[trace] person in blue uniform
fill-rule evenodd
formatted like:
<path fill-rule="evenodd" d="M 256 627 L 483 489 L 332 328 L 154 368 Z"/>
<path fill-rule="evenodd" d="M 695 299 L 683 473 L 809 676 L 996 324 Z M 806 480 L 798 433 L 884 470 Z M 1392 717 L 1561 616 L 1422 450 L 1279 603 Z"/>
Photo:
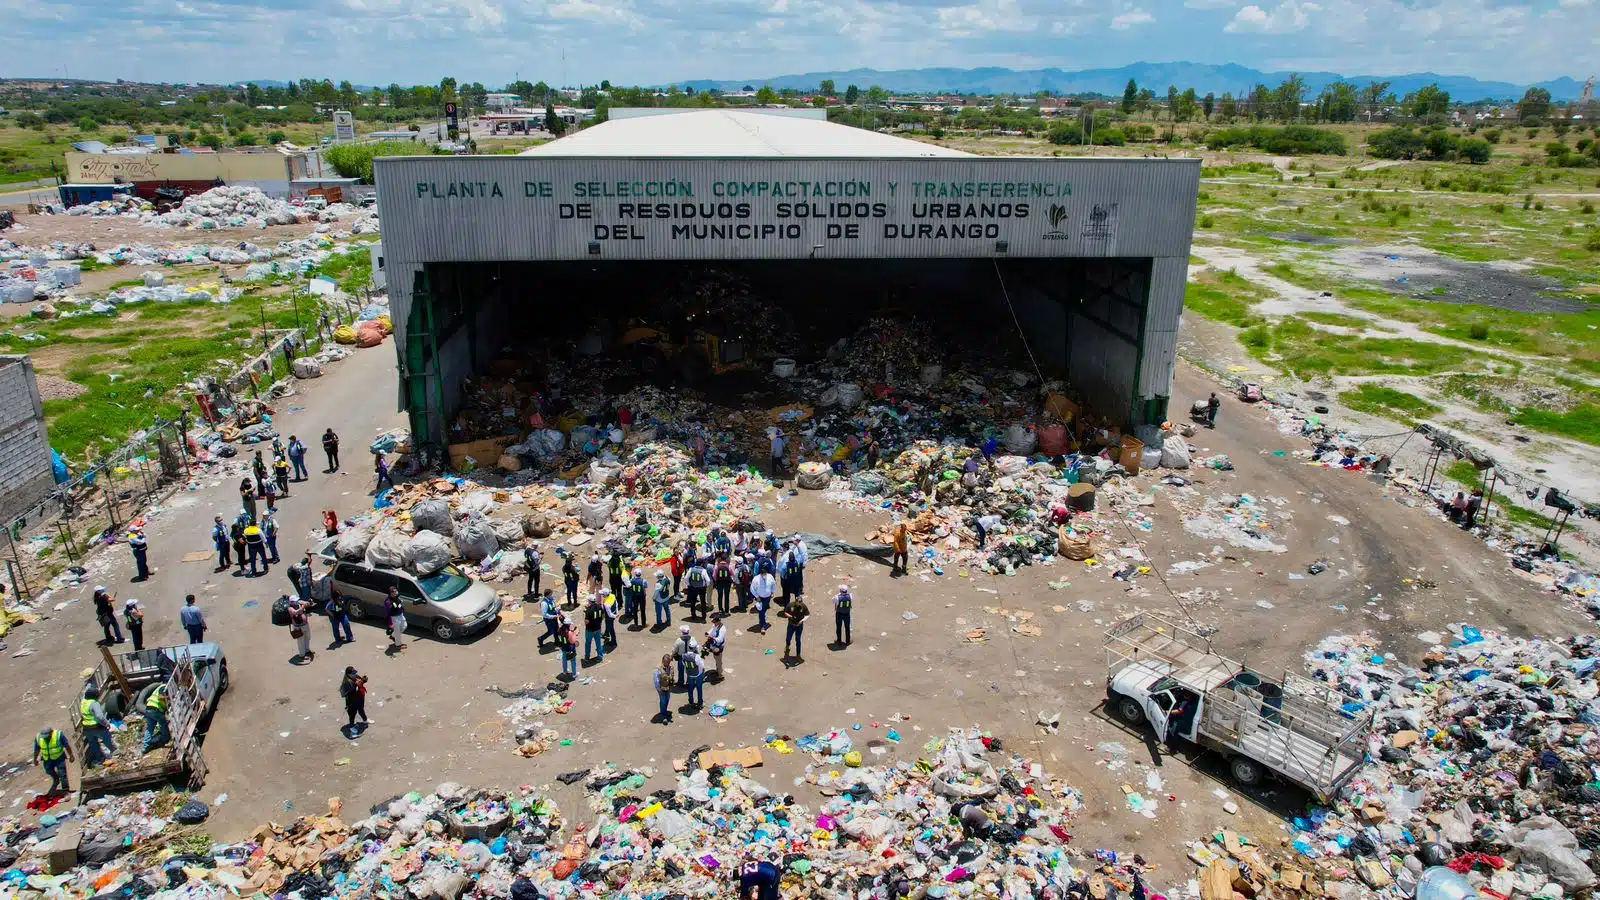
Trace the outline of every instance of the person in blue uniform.
<path fill-rule="evenodd" d="M 751 859 L 743 863 L 739 870 L 739 887 L 738 900 L 778 900 L 781 873 L 777 866 L 768 861 Z"/>

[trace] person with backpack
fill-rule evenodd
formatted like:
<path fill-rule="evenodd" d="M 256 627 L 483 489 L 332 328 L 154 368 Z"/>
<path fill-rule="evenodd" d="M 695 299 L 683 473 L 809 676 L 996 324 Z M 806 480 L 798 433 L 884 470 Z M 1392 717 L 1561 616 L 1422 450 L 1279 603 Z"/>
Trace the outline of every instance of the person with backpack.
<path fill-rule="evenodd" d="M 704 706 L 704 683 L 706 675 L 705 664 L 698 647 L 691 644 L 680 661 L 683 668 L 687 693 L 686 704 L 697 710 Z"/>
<path fill-rule="evenodd" d="M 606 613 L 599 594 L 595 592 L 590 598 L 584 610 L 584 665 L 590 665 L 591 661 L 598 662 L 603 661 L 605 653 L 603 634 L 606 618 Z"/>
<path fill-rule="evenodd" d="M 847 647 L 852 643 L 851 628 L 851 617 L 853 605 L 853 598 L 847 585 L 841 584 L 838 593 L 833 597 L 834 605 L 836 632 L 836 644 Z"/>
<path fill-rule="evenodd" d="M 568 613 L 562 612 L 558 628 L 559 637 L 558 642 L 561 653 L 561 676 L 569 681 L 577 679 L 578 674 L 578 663 L 577 659 L 578 645 L 578 632 Z"/>
<path fill-rule="evenodd" d="M 560 642 L 559 628 L 560 624 L 560 612 L 557 600 L 552 589 L 546 589 L 540 600 L 541 607 L 540 612 L 545 631 L 537 640 L 537 645 L 541 650 L 547 640 L 554 640 L 559 648 Z"/>
<path fill-rule="evenodd" d="M 656 584 L 654 601 L 655 613 L 655 624 L 657 628 L 670 626 L 672 619 L 672 597 L 671 586 L 666 572 L 658 571 L 656 577 Z"/>
<path fill-rule="evenodd" d="M 751 599 L 750 587 L 754 576 L 752 563 L 754 559 L 747 554 L 736 558 L 733 574 L 736 593 L 738 600 L 738 610 L 743 613 L 749 606 Z"/>
<path fill-rule="evenodd" d="M 703 617 L 708 610 L 706 604 L 706 596 L 710 580 L 709 576 L 704 567 L 699 565 L 694 565 L 685 575 L 690 618 Z"/>
<path fill-rule="evenodd" d="M 626 589 L 625 619 L 632 627 L 641 628 L 646 625 L 645 608 L 645 601 L 648 590 L 642 567 L 635 566 L 632 570 Z"/>
<path fill-rule="evenodd" d="M 569 607 L 576 606 L 578 599 L 578 592 L 580 580 L 580 574 L 576 565 L 574 555 L 566 554 L 562 570 L 563 579 L 566 595 L 566 602 Z"/>
<path fill-rule="evenodd" d="M 712 577 L 713 585 L 716 595 L 717 611 L 724 615 L 730 613 L 730 596 L 734 581 L 734 575 L 733 568 L 725 553 L 719 553 Z"/>
<path fill-rule="evenodd" d="M 359 730 L 364 731 L 369 722 L 365 707 L 365 699 L 367 692 L 368 677 L 360 674 L 354 666 L 346 666 L 340 683 L 339 694 L 344 700 L 348 721 L 345 732 L 352 736 L 358 733 L 356 722 L 358 715 L 361 720 L 361 726 Z"/>

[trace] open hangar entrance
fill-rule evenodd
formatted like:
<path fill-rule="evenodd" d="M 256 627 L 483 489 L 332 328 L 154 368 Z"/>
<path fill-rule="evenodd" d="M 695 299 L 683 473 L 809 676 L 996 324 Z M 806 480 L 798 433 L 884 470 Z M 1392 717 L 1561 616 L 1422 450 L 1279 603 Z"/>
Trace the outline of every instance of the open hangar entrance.
<path fill-rule="evenodd" d="M 410 330 L 404 345 L 405 407 L 413 413 L 414 434 L 439 434 L 460 406 L 462 384 L 494 362 L 511 357 L 534 360 L 588 352 L 613 359 L 619 370 L 616 392 L 643 382 L 688 389 L 747 390 L 749 378 L 715 375 L 695 356 L 663 360 L 650 343 L 624 343 L 623 338 L 640 325 L 657 328 L 678 343 L 701 331 L 719 338 L 714 363 L 747 363 L 742 372 L 767 372 L 776 356 L 794 359 L 804 368 L 875 317 L 919 320 L 939 336 L 943 346 L 1028 370 L 1036 365 L 1045 379 L 1064 379 L 1090 409 L 1120 425 L 1162 421 L 1166 416 L 1173 354 L 1168 346 L 1149 346 L 1151 259 L 954 259 L 527 262 L 426 264 L 413 280 Z M 697 285 L 737 282 L 764 311 L 759 324 L 776 332 L 759 341 L 739 308 L 696 308 L 691 304 Z M 446 415 L 430 422 L 415 413 L 439 409 Z M 1154 391 L 1142 391 L 1141 378 L 1158 379 Z"/>
<path fill-rule="evenodd" d="M 871 316 L 920 320 L 946 335 L 947 354 L 1002 350 L 1010 369 L 1062 379 L 1087 413 L 1124 428 L 1163 420 L 1169 399 L 1199 173 L 1195 160 L 983 158 L 822 122 L 770 121 L 756 114 L 715 111 L 608 122 L 519 157 L 409 157 L 378 160 L 377 179 L 401 381 L 401 405 L 410 415 L 417 447 L 443 448 L 462 403 L 464 382 L 509 355 L 527 357 L 579 347 L 614 352 L 625 326 L 639 319 L 670 334 L 674 322 L 659 311 L 700 292 L 694 279 L 736 283 L 743 300 L 695 310 L 695 330 L 713 323 L 764 372 L 775 355 L 805 362 Z M 706 155 L 725 135 L 709 122 L 675 132 L 704 116 L 742 119 L 725 157 Z M 644 137 L 630 130 L 647 122 L 655 131 Z M 758 147 L 739 143 L 759 132 Z"/>

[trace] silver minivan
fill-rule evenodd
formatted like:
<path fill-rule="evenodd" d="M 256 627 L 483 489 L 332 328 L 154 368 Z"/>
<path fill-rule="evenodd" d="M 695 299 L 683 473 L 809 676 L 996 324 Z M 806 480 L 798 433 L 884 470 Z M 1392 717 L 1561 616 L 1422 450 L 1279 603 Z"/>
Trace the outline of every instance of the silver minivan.
<path fill-rule="evenodd" d="M 339 560 L 333 555 L 331 541 L 317 554 L 333 565 L 332 586 L 335 592 L 351 600 L 350 613 L 352 618 L 383 618 L 389 587 L 395 587 L 404 606 L 409 627 L 424 626 L 439 640 L 452 640 L 490 627 L 499 618 L 500 602 L 495 590 L 470 578 L 452 564 L 429 576 L 417 576 L 408 571 L 376 567 Z"/>

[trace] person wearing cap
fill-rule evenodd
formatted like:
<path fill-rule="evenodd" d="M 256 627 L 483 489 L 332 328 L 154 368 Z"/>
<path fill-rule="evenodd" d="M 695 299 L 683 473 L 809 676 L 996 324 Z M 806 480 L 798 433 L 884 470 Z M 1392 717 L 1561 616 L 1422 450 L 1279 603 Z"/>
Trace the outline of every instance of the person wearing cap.
<path fill-rule="evenodd" d="M 770 446 L 771 470 L 774 476 L 779 476 L 783 473 L 785 466 L 786 443 L 783 430 L 774 428 Z"/>
<path fill-rule="evenodd" d="M 642 567 L 635 564 L 631 570 L 629 580 L 625 587 L 625 613 L 624 618 L 633 628 L 642 628 L 646 625 L 645 601 L 648 590 Z"/>
<path fill-rule="evenodd" d="M 689 648 L 679 662 L 683 667 L 687 692 L 686 705 L 697 710 L 704 706 L 704 684 L 706 676 L 705 664 L 699 648 L 691 641 Z"/>
<path fill-rule="evenodd" d="M 686 672 L 686 657 L 691 653 L 698 655 L 699 649 L 698 642 L 693 638 L 690 626 L 686 624 L 679 627 L 679 636 L 673 647 L 672 656 L 677 662 L 677 682 L 681 685 L 687 685 Z"/>
<path fill-rule="evenodd" d="M 171 736 L 167 715 L 169 702 L 166 683 L 158 683 L 145 702 L 144 714 L 146 725 L 142 752 L 147 753 L 170 742 Z"/>
<path fill-rule="evenodd" d="M 737 599 L 737 610 L 742 612 L 749 608 L 751 597 L 750 588 L 754 577 L 753 562 L 753 554 L 746 553 L 735 556 L 733 568 L 734 585 Z"/>
<path fill-rule="evenodd" d="M 149 579 L 151 571 L 148 565 L 148 543 L 141 527 L 134 527 L 128 534 L 127 539 L 134 558 L 137 573 L 133 580 L 141 582 Z"/>
<path fill-rule="evenodd" d="M 129 598 L 125 603 L 123 613 L 125 622 L 132 640 L 133 648 L 136 652 L 144 649 L 143 634 L 144 613 L 137 599 Z"/>
<path fill-rule="evenodd" d="M 263 529 L 252 520 L 243 530 L 243 537 L 248 554 L 250 573 L 251 577 L 270 573 L 270 564 L 267 558 Z M 261 572 L 257 571 L 257 562 L 261 563 Z"/>
<path fill-rule="evenodd" d="M 99 700 L 100 692 L 95 685 L 87 685 L 84 690 L 80 703 L 80 724 L 84 745 L 85 762 L 90 766 L 95 766 L 114 755 L 115 749 L 109 730 L 109 718 Z"/>
<path fill-rule="evenodd" d="M 660 665 L 653 672 L 652 681 L 658 697 L 659 709 L 657 718 L 661 724 L 670 724 L 672 720 L 672 714 L 669 707 L 673 658 L 671 654 L 666 654 L 662 656 Z"/>
<path fill-rule="evenodd" d="M 214 525 L 211 536 L 218 556 L 218 565 L 215 571 L 220 572 L 225 570 L 231 565 L 230 552 L 230 533 L 221 516 L 214 516 Z"/>
<path fill-rule="evenodd" d="M 279 527 L 273 512 L 269 510 L 263 519 L 261 524 L 263 538 L 267 553 L 266 563 L 277 564 L 281 562 L 277 546 Z"/>
<path fill-rule="evenodd" d="M 185 600 L 185 605 L 180 611 L 180 621 L 189 636 L 189 643 L 194 644 L 203 642 L 207 625 L 202 612 L 196 604 L 196 598 L 194 594 L 187 594 Z"/>
<path fill-rule="evenodd" d="M 656 588 L 654 597 L 655 617 L 655 624 L 657 628 L 662 628 L 672 625 L 672 592 L 670 580 L 666 572 L 657 570 L 656 579 Z"/>
<path fill-rule="evenodd" d="M 69 740 L 61 731 L 47 727 L 40 730 L 34 743 L 32 762 L 41 766 L 51 779 L 51 784 L 44 796 L 53 796 L 70 792 L 66 762 L 76 760 Z"/>
<path fill-rule="evenodd" d="M 833 599 L 836 630 L 836 644 L 847 647 L 852 643 L 851 636 L 851 613 L 853 605 L 853 598 L 847 585 L 841 584 Z"/>
<path fill-rule="evenodd" d="M 707 633 L 705 648 L 714 660 L 714 669 L 715 679 L 719 684 L 724 677 L 723 666 L 723 655 L 727 638 L 727 629 L 721 613 L 712 615 L 712 626 Z"/>
<path fill-rule="evenodd" d="M 125 641 L 118 623 L 114 605 L 114 595 L 110 594 L 104 585 L 97 585 L 94 589 L 92 597 L 94 604 L 98 623 L 102 626 L 104 635 L 103 644 L 119 644 Z"/>
<path fill-rule="evenodd" d="M 328 463 L 327 472 L 331 473 L 339 471 L 339 438 L 330 427 L 325 430 L 321 440 Z"/>
<path fill-rule="evenodd" d="M 277 485 L 279 495 L 286 498 L 290 496 L 289 486 L 290 482 L 290 465 L 283 455 L 276 455 L 272 465 L 274 478 Z"/>
<path fill-rule="evenodd" d="M 777 589 L 777 580 L 771 572 L 761 572 L 752 579 L 750 590 L 758 617 L 758 629 L 765 634 L 769 627 L 767 617 L 771 603 Z"/>
<path fill-rule="evenodd" d="M 291 435 L 287 448 L 287 454 L 292 467 L 295 481 L 304 481 L 308 479 L 308 472 L 305 465 L 305 456 L 307 449 L 304 444 L 295 435 Z"/>
<path fill-rule="evenodd" d="M 607 619 L 606 611 L 599 593 L 593 593 L 584 610 L 584 665 L 603 661 L 605 653 L 603 633 Z"/>

